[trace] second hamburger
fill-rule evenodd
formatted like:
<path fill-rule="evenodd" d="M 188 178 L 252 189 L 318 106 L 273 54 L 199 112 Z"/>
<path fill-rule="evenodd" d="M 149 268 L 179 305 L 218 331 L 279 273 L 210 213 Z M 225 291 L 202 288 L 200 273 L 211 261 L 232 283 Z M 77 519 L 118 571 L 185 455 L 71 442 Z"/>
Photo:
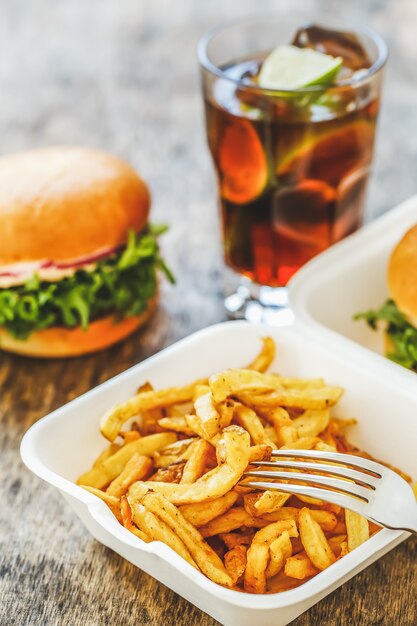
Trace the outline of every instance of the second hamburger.
<path fill-rule="evenodd" d="M 413 371 L 417 372 L 417 225 L 415 225 L 402 238 L 392 252 L 388 264 L 387 279 L 390 298 L 378 309 L 356 315 L 354 319 L 365 319 L 374 330 L 380 322 L 384 325 L 386 344 L 386 356 L 396 362 Z"/>

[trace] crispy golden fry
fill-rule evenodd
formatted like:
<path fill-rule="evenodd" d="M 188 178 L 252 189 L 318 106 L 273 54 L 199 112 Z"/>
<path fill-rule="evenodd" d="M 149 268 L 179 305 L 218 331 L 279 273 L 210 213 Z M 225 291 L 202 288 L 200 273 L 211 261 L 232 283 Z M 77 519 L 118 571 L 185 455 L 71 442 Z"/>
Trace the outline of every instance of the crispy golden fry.
<path fill-rule="evenodd" d="M 126 444 L 136 440 L 140 438 L 141 437 L 141 433 L 137 430 L 130 430 L 126 431 L 122 431 L 118 434 L 124 439 L 124 444 Z"/>
<path fill-rule="evenodd" d="M 193 402 L 188 402 L 184 403 L 171 405 L 165 408 L 166 417 L 183 417 L 188 414 L 192 413 L 194 409 L 194 405 Z M 160 417 L 163 418 L 162 414 Z"/>
<path fill-rule="evenodd" d="M 154 541 L 161 541 L 166 544 L 189 563 L 195 567 L 197 566 L 189 551 L 182 540 L 171 528 L 168 524 L 146 508 L 142 503 L 137 501 L 129 494 L 127 499 L 131 509 L 133 521 L 137 527 Z"/>
<path fill-rule="evenodd" d="M 170 444 L 166 446 L 159 451 L 155 452 L 153 456 L 165 456 L 163 455 L 171 456 L 175 456 L 179 459 L 187 459 L 187 451 L 189 450 L 189 446 L 197 439 L 195 437 L 191 437 L 186 439 L 181 439 Z"/>
<path fill-rule="evenodd" d="M 151 540 L 149 536 L 135 526 L 133 522 L 131 510 L 126 496 L 122 496 L 120 505 L 122 523 L 124 527 L 142 540 L 148 542 Z"/>
<path fill-rule="evenodd" d="M 236 402 L 230 398 L 222 402 L 217 405 L 217 409 L 220 415 L 220 422 L 221 428 L 225 428 L 231 424 L 234 416 L 234 411 L 236 406 Z"/>
<path fill-rule="evenodd" d="M 335 514 L 337 518 L 342 512 L 342 507 L 338 505 L 331 503 L 324 503 L 324 509 L 329 511 Z"/>
<path fill-rule="evenodd" d="M 245 571 L 247 560 L 247 550 L 245 546 L 241 545 L 238 545 L 225 553 L 224 558 L 225 567 L 232 580 L 233 584 L 235 585 L 243 575 Z"/>
<path fill-rule="evenodd" d="M 302 508 L 299 514 L 298 520 L 300 536 L 302 542 L 306 553 L 315 567 L 322 571 L 336 561 L 335 556 L 331 549 L 322 529 L 318 523 L 313 518 L 308 508 Z"/>
<path fill-rule="evenodd" d="M 236 406 L 234 416 L 234 421 L 249 432 L 253 444 L 258 445 L 266 444 L 272 448 L 276 448 L 275 442 L 267 438 L 264 427 L 261 421 L 254 411 L 250 408 L 238 403 Z"/>
<path fill-rule="evenodd" d="M 172 443 L 176 440 L 176 435 L 172 433 L 161 433 L 143 437 L 123 446 L 113 455 L 109 457 L 92 469 L 84 474 L 77 480 L 77 484 L 82 485 L 87 485 L 99 488 L 103 488 L 119 475 L 130 458 L 136 453 L 143 455 L 150 455 L 154 452 Z"/>
<path fill-rule="evenodd" d="M 258 408 L 258 411 L 261 417 L 270 423 L 273 427 L 275 432 L 277 444 L 278 447 L 288 444 L 290 444 L 298 439 L 298 434 L 296 429 L 293 424 L 293 422 L 287 410 L 282 407 L 276 407 L 274 408 L 266 409 Z"/>
<path fill-rule="evenodd" d="M 309 504 L 315 506 L 322 506 L 324 505 L 324 501 L 311 497 L 297 494 L 295 497 L 300 501 L 304 503 Z"/>
<path fill-rule="evenodd" d="M 335 535 L 329 538 L 328 537 L 328 542 L 333 552 L 338 559 L 341 555 L 342 551 L 344 547 L 345 544 L 347 548 L 347 541 L 346 543 L 347 536 L 346 534 L 343 534 L 339 535 Z"/>
<path fill-rule="evenodd" d="M 264 460 L 270 460 L 272 451 L 272 447 L 266 444 L 262 444 L 258 445 L 250 446 L 249 458 L 249 462 Z"/>
<path fill-rule="evenodd" d="M 320 451 L 337 452 L 337 450 L 336 446 L 331 445 L 320 440 L 321 441 L 318 441 L 314 447 L 314 449 Z"/>
<path fill-rule="evenodd" d="M 308 410 L 322 410 L 334 405 L 340 398 L 343 392 L 342 388 L 325 386 L 320 388 L 300 388 L 278 389 L 269 393 L 248 394 L 246 390 L 243 392 L 238 391 L 235 394 L 243 403 L 253 407 L 275 407 L 279 406 L 296 407 Z"/>
<path fill-rule="evenodd" d="M 334 532 L 337 525 L 337 517 L 333 512 L 325 510 L 317 510 L 311 509 L 310 514 L 314 521 L 316 521 L 322 529 L 323 531 L 330 532 Z"/>
<path fill-rule="evenodd" d="M 121 447 L 121 445 L 114 443 L 112 443 L 98 455 L 98 456 L 91 467 L 96 467 L 98 466 L 108 458 L 116 453 Z"/>
<path fill-rule="evenodd" d="M 304 390 L 313 389 L 319 389 L 325 387 L 325 383 L 322 378 L 310 379 L 293 378 L 285 377 L 275 374 L 270 375 L 279 383 L 279 385 L 287 389 L 300 389 Z"/>
<path fill-rule="evenodd" d="M 109 494 L 119 498 L 126 493 L 132 483 L 138 480 L 142 480 L 150 471 L 153 465 L 152 461 L 149 457 L 135 453 L 128 461 L 120 474 L 111 482 L 106 491 Z"/>
<path fill-rule="evenodd" d="M 254 534 L 254 529 L 248 529 L 244 531 L 236 532 L 221 533 L 218 535 L 225 544 L 229 551 L 230 550 L 239 545 L 249 545 L 252 541 Z"/>
<path fill-rule="evenodd" d="M 206 473 L 194 483 L 190 485 L 184 484 L 177 485 L 173 484 L 153 482 L 152 489 L 162 494 L 175 504 L 186 504 L 196 502 L 208 502 L 223 495 L 233 488 L 240 479 L 248 464 L 249 457 L 250 441 L 248 433 L 238 426 L 231 426 L 223 430 L 223 439 L 219 442 L 218 447 L 223 448 L 225 460 L 223 464 Z"/>
<path fill-rule="evenodd" d="M 319 440 L 317 437 L 304 437 L 299 439 L 289 444 L 284 445 L 279 449 L 309 450 L 313 449 Z"/>
<path fill-rule="evenodd" d="M 261 338 L 263 343 L 262 348 L 258 355 L 255 358 L 245 369 L 251 370 L 255 370 L 262 373 L 266 372 L 275 358 L 275 344 L 272 338 L 268 337 Z"/>
<path fill-rule="evenodd" d="M 202 438 L 209 441 L 219 433 L 221 428 L 221 417 L 214 404 L 211 392 L 210 391 L 196 398 L 194 405 L 195 407 L 195 415 L 190 415 L 186 416 L 188 427 L 191 429 Z"/>
<path fill-rule="evenodd" d="M 146 391 L 150 391 L 154 390 L 154 388 L 150 381 L 145 381 L 144 383 L 139 386 L 137 390 L 137 394 L 142 393 Z"/>
<path fill-rule="evenodd" d="M 185 465 L 180 482 L 182 484 L 192 484 L 204 474 L 206 466 L 212 447 L 208 442 L 202 439 L 199 439 L 191 444 L 189 451 L 189 457 Z"/>
<path fill-rule="evenodd" d="M 298 437 L 316 437 L 327 427 L 330 418 L 330 414 L 328 410 L 315 411 L 307 410 L 299 417 L 294 419 L 292 423 L 297 431 Z"/>
<path fill-rule="evenodd" d="M 212 375 L 209 379 L 209 385 L 212 392 L 215 404 L 225 401 L 230 396 L 248 393 L 255 393 L 260 394 L 275 390 L 280 387 L 279 383 L 271 376 L 247 369 L 230 369 L 218 374 Z"/>
<path fill-rule="evenodd" d="M 112 495 L 107 494 L 106 492 L 101 490 L 94 487 L 86 486 L 82 485 L 82 488 L 103 500 L 107 505 L 120 523 L 122 521 L 120 509 L 120 499 Z"/>
<path fill-rule="evenodd" d="M 181 513 L 178 508 L 170 502 L 161 494 L 152 492 L 148 492 L 142 497 L 141 501 L 149 511 L 157 515 L 159 519 L 166 523 L 185 545 L 194 560 L 203 573 L 207 575 L 213 581 L 229 587 L 233 585 L 231 578 L 218 555 L 214 551 L 204 540 L 199 532 Z"/>
<path fill-rule="evenodd" d="M 238 498 L 238 492 L 230 491 L 224 495 L 216 499 L 212 500 L 208 507 L 205 502 L 192 504 L 181 505 L 180 510 L 183 516 L 191 523 L 195 526 L 198 527 L 208 524 L 212 520 L 222 515 L 234 505 Z"/>
<path fill-rule="evenodd" d="M 153 459 L 155 468 L 160 469 L 165 468 L 182 460 L 179 456 L 175 455 L 160 455 L 157 451 L 152 455 Z"/>
<path fill-rule="evenodd" d="M 259 517 L 257 518 L 252 516 L 242 507 L 237 507 L 229 509 L 226 513 L 214 519 L 210 522 L 200 527 L 199 529 L 203 537 L 209 537 L 223 533 L 227 533 L 242 527 L 243 526 L 250 527 L 261 528 L 269 524 L 270 522 Z"/>
<path fill-rule="evenodd" d="M 287 559 L 285 565 L 285 575 L 289 577 L 298 579 L 302 580 L 311 576 L 318 574 L 320 570 L 315 567 L 305 552 L 302 552 Z"/>
<path fill-rule="evenodd" d="M 274 427 L 268 424 L 264 425 L 265 436 L 267 441 L 271 442 L 271 446 L 272 444 L 275 450 L 279 447 L 278 444 L 278 440 Z"/>
<path fill-rule="evenodd" d="M 193 429 L 189 427 L 186 417 L 164 417 L 166 418 L 159 419 L 157 423 L 163 429 L 185 434 L 191 436 L 195 434 Z"/>
<path fill-rule="evenodd" d="M 185 460 L 176 460 L 169 465 L 157 469 L 157 470 L 149 479 L 148 477 L 148 482 L 159 482 L 172 483 L 179 484 L 181 480 L 183 472 L 186 462 Z"/>
<path fill-rule="evenodd" d="M 291 494 L 286 494 L 282 492 L 276 491 L 264 491 L 261 496 L 256 502 L 254 506 L 257 515 L 261 515 L 272 512 L 282 507 L 287 501 L 291 496 Z"/>
<path fill-rule="evenodd" d="M 332 532 L 335 534 L 346 534 L 347 532 L 346 525 L 344 521 L 340 520 L 338 520 L 336 525 L 333 529 Z"/>
<path fill-rule="evenodd" d="M 145 391 L 138 394 L 128 400 L 123 404 L 117 405 L 104 415 L 101 421 L 100 428 L 103 435 L 112 442 L 117 436 L 121 428 L 122 424 L 132 417 L 139 414 L 143 411 L 151 409 L 155 409 L 183 403 L 192 400 L 195 390 L 196 385 L 205 384 L 205 379 L 180 387 L 176 387 L 155 391 Z"/>
<path fill-rule="evenodd" d="M 274 593 L 278 593 L 291 590 L 303 584 L 304 581 L 295 578 L 291 578 L 286 575 L 283 568 L 274 578 L 268 580 L 268 591 Z"/>
<path fill-rule="evenodd" d="M 291 520 L 298 521 L 298 515 L 300 510 L 295 507 L 285 506 L 280 508 L 279 508 L 272 512 L 262 514 L 262 519 L 264 519 L 271 523 L 272 522 L 286 520 Z"/>
<path fill-rule="evenodd" d="M 340 553 L 338 557 L 338 559 L 342 558 L 348 554 L 349 552 L 348 544 L 347 541 L 345 541 L 340 544 Z"/>
<path fill-rule="evenodd" d="M 165 467 L 177 461 L 188 459 L 188 452 L 190 445 L 197 439 L 193 437 L 193 438 L 179 440 L 159 451 L 157 451 L 152 454 L 154 462 L 155 468 Z"/>
<path fill-rule="evenodd" d="M 278 538 L 271 543 L 269 547 L 270 555 L 270 560 L 266 569 L 266 579 L 270 578 L 274 576 L 284 567 L 286 560 L 292 556 L 292 542 L 289 533 L 286 529 Z"/>
<path fill-rule="evenodd" d="M 195 391 L 194 393 L 192 406 L 195 407 L 195 404 L 198 398 L 208 393 L 210 393 L 210 387 L 207 385 L 196 385 Z"/>
<path fill-rule="evenodd" d="M 247 553 L 247 563 L 244 578 L 244 591 L 252 593 L 266 593 L 266 569 L 268 564 L 269 550 L 270 544 L 274 541 L 285 531 L 289 532 L 289 536 L 297 536 L 298 532 L 295 522 L 291 520 L 281 521 L 270 524 L 256 533 L 250 546 Z"/>
<path fill-rule="evenodd" d="M 255 507 L 256 502 L 262 497 L 262 493 L 258 491 L 253 493 L 247 493 L 243 495 L 243 504 L 244 508 L 249 515 L 256 517 L 259 515 L 258 511 Z"/>
<path fill-rule="evenodd" d="M 195 411 L 196 415 L 200 418 L 202 426 L 207 433 L 208 437 L 212 438 L 214 436 L 220 431 L 220 416 L 214 404 L 214 403 L 211 391 L 208 392 L 201 395 L 194 402 Z"/>
<path fill-rule="evenodd" d="M 369 524 L 367 519 L 355 512 L 345 509 L 345 519 L 346 527 L 348 548 L 350 552 L 360 545 L 369 538 Z"/>
<path fill-rule="evenodd" d="M 332 511 L 316 509 L 310 509 L 310 515 L 319 525 L 325 532 L 336 532 L 338 524 L 337 516 Z M 299 516 L 301 509 L 295 507 L 286 506 L 277 509 L 273 512 L 262 514 L 262 518 L 271 522 L 288 519 L 292 519 L 298 522 Z"/>

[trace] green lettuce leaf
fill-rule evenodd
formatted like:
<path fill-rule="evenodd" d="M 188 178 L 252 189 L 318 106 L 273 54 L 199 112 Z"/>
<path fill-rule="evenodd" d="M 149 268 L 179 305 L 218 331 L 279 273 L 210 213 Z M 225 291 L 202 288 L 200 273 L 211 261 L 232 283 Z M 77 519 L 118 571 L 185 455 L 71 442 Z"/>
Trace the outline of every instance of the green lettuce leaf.
<path fill-rule="evenodd" d="M 379 322 L 384 322 L 386 326 L 386 331 L 391 340 L 393 349 L 386 356 L 392 360 L 402 365 L 407 368 L 417 372 L 417 328 L 410 324 L 399 310 L 393 300 L 387 300 L 378 310 L 372 310 L 355 315 L 353 319 L 364 319 L 372 329 L 377 329 Z"/>
<path fill-rule="evenodd" d="M 104 259 L 98 261 L 93 271 L 78 270 L 74 275 L 55 282 L 42 281 L 36 274 L 23 285 L 0 290 L 0 326 L 5 327 L 14 338 L 25 340 L 32 332 L 54 326 L 74 327 L 80 324 L 83 329 L 87 329 L 89 322 L 113 313 L 115 317 L 136 316 L 144 311 L 150 298 L 155 295 L 157 288 L 157 269 L 162 270 L 170 282 L 174 282 L 174 277 L 160 255 L 157 237 L 167 229 L 163 226 L 150 225 L 144 233 L 137 235 L 130 230 L 126 247 Z"/>

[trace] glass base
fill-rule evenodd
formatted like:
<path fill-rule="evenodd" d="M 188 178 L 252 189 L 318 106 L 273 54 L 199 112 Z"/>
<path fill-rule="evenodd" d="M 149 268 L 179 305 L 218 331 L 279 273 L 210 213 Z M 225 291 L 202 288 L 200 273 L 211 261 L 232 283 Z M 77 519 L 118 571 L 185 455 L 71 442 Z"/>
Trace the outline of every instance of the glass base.
<path fill-rule="evenodd" d="M 273 326 L 286 326 L 291 324 L 294 320 L 294 315 L 288 306 L 288 291 L 286 287 L 270 287 L 254 283 L 249 280 L 242 277 L 236 290 L 234 293 L 225 298 L 224 305 L 228 315 L 232 319 L 245 319 L 250 322 L 255 323 L 264 323 Z"/>

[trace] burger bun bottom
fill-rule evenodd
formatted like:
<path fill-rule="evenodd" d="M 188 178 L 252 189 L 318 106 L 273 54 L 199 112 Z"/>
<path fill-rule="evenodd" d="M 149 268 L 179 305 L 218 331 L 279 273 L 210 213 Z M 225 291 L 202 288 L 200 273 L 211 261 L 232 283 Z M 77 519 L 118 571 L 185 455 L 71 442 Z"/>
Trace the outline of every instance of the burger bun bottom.
<path fill-rule="evenodd" d="M 29 336 L 27 340 L 19 340 L 10 335 L 4 328 L 0 328 L 0 349 L 5 351 L 27 356 L 43 358 L 50 358 L 73 357 L 101 350 L 113 345 L 127 337 L 148 321 L 154 311 L 156 304 L 156 298 L 148 302 L 148 308 L 139 316 L 127 317 L 115 322 L 113 315 L 91 322 L 85 331 L 79 326 L 74 328 L 54 327 L 35 332 Z"/>

